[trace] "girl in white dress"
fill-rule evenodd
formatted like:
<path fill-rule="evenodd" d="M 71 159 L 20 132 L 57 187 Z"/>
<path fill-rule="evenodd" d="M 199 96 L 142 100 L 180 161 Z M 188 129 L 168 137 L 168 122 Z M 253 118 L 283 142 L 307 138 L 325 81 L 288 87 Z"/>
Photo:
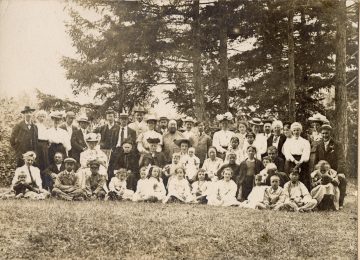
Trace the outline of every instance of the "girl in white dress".
<path fill-rule="evenodd" d="M 161 172 L 160 168 L 156 166 L 154 166 L 150 168 L 149 173 L 149 177 L 147 181 L 145 186 L 147 197 L 144 201 L 149 201 L 153 202 L 162 201 L 165 199 L 166 193 L 165 187 L 162 180 L 160 176 Z"/>
<path fill-rule="evenodd" d="M 186 179 L 190 182 L 188 183 L 192 183 L 195 181 L 198 169 L 199 169 L 200 164 L 200 160 L 195 154 L 195 148 L 192 147 L 188 149 L 188 156 L 184 162 L 184 165 L 186 173 Z"/>
<path fill-rule="evenodd" d="M 190 186 L 189 182 L 185 179 L 185 172 L 184 168 L 180 167 L 176 169 L 176 178 L 173 178 L 169 184 L 168 193 L 165 200 L 164 199 L 164 203 L 171 202 L 175 202 L 188 203 L 194 200 L 190 190 Z"/>
<path fill-rule="evenodd" d="M 136 192 L 135 193 L 132 200 L 136 202 L 137 201 L 143 201 L 148 197 L 147 194 L 147 189 L 146 191 L 147 183 L 148 179 L 146 178 L 147 176 L 147 169 L 146 167 L 142 167 L 140 170 L 140 178 L 137 182 Z"/>
<path fill-rule="evenodd" d="M 209 192 L 211 184 L 208 178 L 207 177 L 205 170 L 201 169 L 199 170 L 198 171 L 196 180 L 192 185 L 192 190 L 191 192 L 194 197 L 194 201 L 195 203 L 206 204 L 207 202 L 207 198 L 206 200 L 207 195 Z"/>
<path fill-rule="evenodd" d="M 223 179 L 219 180 L 216 184 L 216 186 L 207 197 L 208 201 L 208 205 L 221 206 L 236 206 L 240 205 L 240 203 L 236 198 L 237 186 L 235 182 L 231 179 L 233 173 L 231 168 L 225 168 L 222 172 Z"/>
<path fill-rule="evenodd" d="M 127 175 L 127 170 L 123 168 L 114 171 L 115 177 L 112 177 L 110 182 L 109 185 L 109 191 L 105 198 L 105 200 L 132 200 L 134 193 L 131 189 L 127 189 L 127 181 L 126 183 Z"/>
<path fill-rule="evenodd" d="M 265 189 L 270 186 L 267 186 L 263 185 L 262 176 L 259 174 L 255 176 L 255 185 L 252 190 L 248 197 L 245 201 L 241 203 L 240 207 L 255 209 L 256 209 L 258 204 L 262 202 L 264 199 Z"/>

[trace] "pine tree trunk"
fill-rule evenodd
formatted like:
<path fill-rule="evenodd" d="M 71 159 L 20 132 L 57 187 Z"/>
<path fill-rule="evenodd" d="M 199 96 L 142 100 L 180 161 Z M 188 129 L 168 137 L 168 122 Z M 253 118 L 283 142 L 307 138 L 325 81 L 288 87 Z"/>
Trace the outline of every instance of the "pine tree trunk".
<path fill-rule="evenodd" d="M 296 121 L 296 103 L 295 105 L 296 100 L 295 93 L 296 93 L 295 78 L 294 54 L 294 37 L 293 33 L 294 29 L 293 19 L 294 15 L 294 4 L 293 0 L 290 1 L 290 6 L 288 16 L 288 70 L 289 76 L 288 80 L 289 88 L 289 118 L 290 122 L 292 122 Z"/>
<path fill-rule="evenodd" d="M 201 61 L 200 38 L 200 26 L 199 15 L 200 7 L 199 0 L 195 0 L 193 4 L 193 21 L 192 25 L 193 37 L 193 50 L 192 54 L 193 62 L 193 86 L 195 94 L 195 114 L 199 122 L 205 120 L 205 110 L 204 91 L 205 93 L 204 87 L 201 82 Z"/>
<path fill-rule="evenodd" d="M 347 98 L 346 75 L 346 22 L 346 0 L 338 0 L 339 2 L 337 13 L 336 32 L 336 58 L 335 89 L 335 99 L 336 121 L 337 122 L 336 129 L 336 134 L 335 138 L 339 140 L 342 146 L 344 153 L 345 160 L 346 162 L 347 154 L 348 139 L 347 132 Z"/>
<path fill-rule="evenodd" d="M 226 21 L 227 13 L 226 2 L 223 0 L 219 0 L 219 15 L 218 19 L 219 27 L 219 52 L 220 74 L 220 98 L 222 110 L 223 112 L 227 112 L 229 110 L 229 106 L 228 83 L 228 70 L 227 47 L 227 28 Z"/>

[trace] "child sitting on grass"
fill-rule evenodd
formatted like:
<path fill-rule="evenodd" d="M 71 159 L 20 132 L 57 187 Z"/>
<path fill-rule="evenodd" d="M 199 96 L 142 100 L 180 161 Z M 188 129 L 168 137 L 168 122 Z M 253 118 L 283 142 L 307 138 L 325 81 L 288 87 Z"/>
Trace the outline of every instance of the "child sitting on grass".
<path fill-rule="evenodd" d="M 147 197 L 143 200 L 146 201 L 153 202 L 162 201 L 165 199 L 166 193 L 165 187 L 162 180 L 160 176 L 161 172 L 160 168 L 156 166 L 152 166 L 149 171 L 149 177 L 145 184 Z"/>
<path fill-rule="evenodd" d="M 259 174 L 255 176 L 255 185 L 252 190 L 248 197 L 248 199 L 241 203 L 240 207 L 256 209 L 259 203 L 261 203 L 264 199 L 265 189 L 269 187 L 264 185 L 263 186 L 262 176 Z"/>
<path fill-rule="evenodd" d="M 263 201 L 257 204 L 257 208 L 259 209 L 263 209 L 278 210 L 284 205 L 285 197 L 283 190 L 279 185 L 280 184 L 280 180 L 279 176 L 275 175 L 272 175 L 270 179 L 271 187 L 267 187 L 265 190 L 264 197 Z"/>
<path fill-rule="evenodd" d="M 180 157 L 181 159 L 180 153 L 173 153 L 172 158 L 172 163 L 165 166 L 162 171 L 162 177 L 164 184 L 165 187 L 167 188 L 169 184 L 171 179 L 174 178 L 175 174 L 175 171 L 178 167 L 183 166 L 181 162 L 180 161 Z"/>
<path fill-rule="evenodd" d="M 236 206 L 240 205 L 240 203 L 236 198 L 237 186 L 235 182 L 231 179 L 233 173 L 232 169 L 230 167 L 223 169 L 222 174 L 223 178 L 217 182 L 214 188 L 207 197 L 208 201 L 208 205 L 221 206 Z"/>
<path fill-rule="evenodd" d="M 311 173 L 312 182 L 312 186 L 311 195 L 313 198 L 317 200 L 318 204 L 317 208 L 320 210 L 339 210 L 340 192 L 339 187 L 339 181 L 336 170 L 331 169 L 330 165 L 326 160 L 322 160 L 315 166 L 316 170 Z"/>
<path fill-rule="evenodd" d="M 110 182 L 109 185 L 109 191 L 105 200 L 109 199 L 110 200 L 131 200 L 134 194 L 134 191 L 127 189 L 127 170 L 123 168 L 114 171 L 115 177 L 112 177 Z"/>
<path fill-rule="evenodd" d="M 170 202 L 174 202 L 187 203 L 193 201 L 193 198 L 191 194 L 189 182 L 185 179 L 185 172 L 184 168 L 180 167 L 176 169 L 176 178 L 173 178 L 169 184 L 168 193 L 168 194 L 163 202 L 165 203 Z"/>
<path fill-rule="evenodd" d="M 299 181 L 299 172 L 298 168 L 293 168 L 290 174 L 290 181 L 285 184 L 283 190 L 285 195 L 285 199 L 284 208 L 295 211 L 301 212 L 310 211 L 316 207 L 317 203 L 316 199 L 313 199 L 305 185 Z"/>
<path fill-rule="evenodd" d="M 144 201 L 147 197 L 147 192 L 146 187 L 147 189 L 147 183 L 148 179 L 146 178 L 147 176 L 147 166 L 146 168 L 145 166 L 140 169 L 140 178 L 137 182 L 136 191 L 134 195 L 132 200 L 136 202 L 137 201 Z"/>
<path fill-rule="evenodd" d="M 205 204 L 207 203 L 207 201 L 206 197 L 210 189 L 210 182 L 204 169 L 199 169 L 197 175 L 196 181 L 192 184 L 192 195 L 194 196 L 194 200 L 196 203 Z"/>
<path fill-rule="evenodd" d="M 188 157 L 187 155 L 185 162 L 184 160 L 184 165 L 186 173 L 186 178 L 189 182 L 190 184 L 194 182 L 196 178 L 196 175 L 200 165 L 200 160 L 195 154 L 195 148 L 192 147 L 188 149 Z"/>

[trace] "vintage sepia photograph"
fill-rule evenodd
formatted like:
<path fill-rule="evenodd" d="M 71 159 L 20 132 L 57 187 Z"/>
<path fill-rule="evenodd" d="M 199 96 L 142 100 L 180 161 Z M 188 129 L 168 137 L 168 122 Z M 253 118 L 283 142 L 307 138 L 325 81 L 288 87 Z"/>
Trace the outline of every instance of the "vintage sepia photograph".
<path fill-rule="evenodd" d="M 0 259 L 358 259 L 358 164 L 359 71 L 359 1 L 355 0 L 0 0 Z"/>

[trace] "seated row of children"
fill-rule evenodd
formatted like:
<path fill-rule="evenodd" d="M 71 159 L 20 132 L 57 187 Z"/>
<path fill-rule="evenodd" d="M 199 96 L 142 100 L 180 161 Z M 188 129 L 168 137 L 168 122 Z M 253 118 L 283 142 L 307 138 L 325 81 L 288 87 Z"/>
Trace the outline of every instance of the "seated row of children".
<path fill-rule="evenodd" d="M 272 163 L 267 163 L 265 169 L 251 174 L 247 171 L 239 170 L 237 164 L 233 163 L 237 157 L 229 154 L 229 163 L 220 168 L 220 174 L 211 174 L 211 180 L 206 169 L 198 169 L 194 179 L 187 176 L 185 167 L 177 161 L 178 156 L 174 155 L 173 164 L 167 166 L 162 169 L 156 166 L 149 165 L 141 168 L 136 187 L 129 186 L 129 178 L 135 174 L 126 169 L 117 169 L 114 176 L 107 186 L 107 177 L 100 169 L 101 162 L 95 159 L 88 162 L 88 168 L 81 168 L 75 173 L 76 160 L 69 158 L 64 159 L 65 170 L 59 173 L 54 180 L 54 185 L 50 195 L 61 199 L 70 200 L 104 199 L 109 200 L 158 201 L 165 203 L 173 202 L 194 203 L 228 206 L 238 206 L 247 208 L 270 209 L 278 210 L 285 208 L 298 211 L 306 211 L 314 209 L 316 205 L 320 209 L 339 209 L 339 181 L 336 173 L 326 161 L 319 161 L 315 171 L 311 174 L 312 180 L 311 193 L 299 179 L 299 169 L 295 168 L 291 171 L 289 177 L 285 174 L 277 171 L 276 165 Z M 21 199 L 24 195 L 36 199 L 45 199 L 50 193 L 43 189 L 39 172 L 32 164 L 36 156 L 34 152 L 29 152 L 24 155 L 25 165 L 16 170 L 11 189 L 11 194 L 6 197 L 14 196 Z M 248 147 L 250 161 L 255 150 Z"/>

